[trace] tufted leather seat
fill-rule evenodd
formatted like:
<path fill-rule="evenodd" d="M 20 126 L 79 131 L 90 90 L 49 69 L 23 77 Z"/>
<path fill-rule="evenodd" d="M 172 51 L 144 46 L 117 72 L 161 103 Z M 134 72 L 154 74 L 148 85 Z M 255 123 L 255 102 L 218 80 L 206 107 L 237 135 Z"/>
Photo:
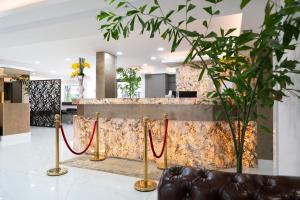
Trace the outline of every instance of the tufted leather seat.
<path fill-rule="evenodd" d="M 187 167 L 175 166 L 164 171 L 158 186 L 158 200 L 272 200 L 300 200 L 300 177 L 269 176 L 260 175 L 240 174 L 191 168 Z"/>

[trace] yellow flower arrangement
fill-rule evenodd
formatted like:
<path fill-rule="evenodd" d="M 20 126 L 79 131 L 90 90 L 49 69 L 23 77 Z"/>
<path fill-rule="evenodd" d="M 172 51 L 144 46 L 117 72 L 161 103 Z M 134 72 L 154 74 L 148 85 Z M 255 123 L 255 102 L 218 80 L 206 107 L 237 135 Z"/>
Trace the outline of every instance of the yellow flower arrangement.
<path fill-rule="evenodd" d="M 70 76 L 72 78 L 74 78 L 79 75 L 79 70 L 76 70 L 72 72 Z"/>
<path fill-rule="evenodd" d="M 72 65 L 72 69 L 76 70 L 80 68 L 80 64 L 79 63 L 75 63 L 73 64 Z M 83 68 L 90 68 L 91 66 L 89 63 L 85 62 L 83 66 Z"/>
<path fill-rule="evenodd" d="M 79 58 L 79 62 L 77 63 L 73 63 L 71 67 L 74 71 L 71 73 L 70 77 L 73 78 L 77 77 L 78 76 L 84 76 L 84 73 L 83 72 L 85 68 L 91 68 L 91 65 L 87 62 L 86 62 L 84 58 Z"/>

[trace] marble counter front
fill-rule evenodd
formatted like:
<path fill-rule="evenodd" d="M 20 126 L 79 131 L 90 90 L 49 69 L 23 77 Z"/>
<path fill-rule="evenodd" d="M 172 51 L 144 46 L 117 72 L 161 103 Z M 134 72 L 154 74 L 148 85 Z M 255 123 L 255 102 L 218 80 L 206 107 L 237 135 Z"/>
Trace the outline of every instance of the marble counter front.
<path fill-rule="evenodd" d="M 149 126 L 154 132 L 154 143 L 158 152 L 161 147 L 163 136 L 159 129 L 162 117 L 164 113 L 169 113 L 169 130 L 168 157 L 169 163 L 190 166 L 199 166 L 214 169 L 235 167 L 235 160 L 231 136 L 228 125 L 225 121 L 221 120 L 216 121 L 213 116 L 217 106 L 210 104 L 203 104 L 203 100 L 194 98 L 196 99 L 139 99 L 134 101 L 127 99 L 80 100 L 77 102 L 79 110 L 78 116 L 74 116 L 74 148 L 79 151 L 86 146 L 90 137 L 91 129 L 94 119 L 95 111 L 100 112 L 100 120 L 99 124 L 100 138 L 100 146 L 103 152 L 105 150 L 108 156 L 142 160 L 143 158 L 143 142 L 144 138 L 142 117 L 146 116 L 150 118 L 150 122 Z M 248 167 L 255 167 L 257 162 L 256 155 L 256 125 L 253 121 L 247 130 L 244 159 L 244 165 Z M 150 148 L 149 151 L 150 160 L 160 162 L 162 161 L 153 157 Z M 94 150 L 95 144 L 93 144 L 90 153 Z"/>

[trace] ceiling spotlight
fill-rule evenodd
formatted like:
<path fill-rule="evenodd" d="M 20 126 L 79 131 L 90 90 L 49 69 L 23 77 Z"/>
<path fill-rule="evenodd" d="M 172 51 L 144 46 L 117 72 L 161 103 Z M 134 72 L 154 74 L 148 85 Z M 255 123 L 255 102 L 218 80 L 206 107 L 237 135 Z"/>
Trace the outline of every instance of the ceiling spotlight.
<path fill-rule="evenodd" d="M 146 63 L 145 63 L 141 66 L 146 67 L 149 65 Z"/>
<path fill-rule="evenodd" d="M 41 63 L 40 61 L 35 61 L 35 65 L 36 63 L 37 65 Z"/>
<path fill-rule="evenodd" d="M 119 51 L 116 53 L 116 54 L 120 56 L 123 55 L 123 52 Z"/>
<path fill-rule="evenodd" d="M 151 60 L 156 60 L 157 58 L 153 56 L 152 55 Z"/>
<path fill-rule="evenodd" d="M 159 48 L 156 50 L 161 52 L 165 50 L 164 49 L 163 47 L 159 47 Z"/>
<path fill-rule="evenodd" d="M 65 58 L 65 61 L 70 62 L 71 60 L 71 58 Z"/>

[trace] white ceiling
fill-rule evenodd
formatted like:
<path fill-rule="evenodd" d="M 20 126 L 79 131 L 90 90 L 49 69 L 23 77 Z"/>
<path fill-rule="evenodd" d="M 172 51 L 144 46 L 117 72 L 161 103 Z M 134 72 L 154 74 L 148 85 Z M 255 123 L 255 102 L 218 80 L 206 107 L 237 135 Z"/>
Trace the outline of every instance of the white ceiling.
<path fill-rule="evenodd" d="M 159 38 L 150 39 L 145 35 L 139 35 L 138 31 L 133 33 L 130 38 L 107 42 L 103 40 L 101 33 L 98 29 L 99 25 L 96 19 L 97 13 L 102 9 L 111 9 L 104 0 L 45 0 L 40 2 L 17 8 L 4 11 L 0 11 L 0 64 L 8 66 L 17 66 L 31 69 L 40 74 L 52 74 L 52 76 L 63 76 L 67 77 L 70 72 L 70 64 L 78 59 L 78 57 L 85 57 L 94 67 L 95 63 L 95 53 L 98 51 L 106 51 L 116 54 L 117 51 L 122 51 L 123 55 L 118 57 L 118 66 L 141 66 L 146 63 L 145 72 L 149 72 L 154 73 L 167 71 L 167 65 L 162 63 L 162 60 L 167 60 L 178 59 L 178 53 L 175 55 L 170 55 L 169 48 L 169 44 Z M 216 18 L 213 22 L 213 27 L 219 29 L 219 25 L 226 29 L 234 27 L 238 28 L 237 35 L 241 27 L 248 27 L 242 24 L 246 13 L 241 14 L 236 0 L 225 0 L 221 7 L 223 16 Z M 201 24 L 194 22 L 190 28 L 201 31 Z M 161 0 L 163 6 L 170 10 L 170 0 Z M 188 45 L 183 45 L 178 48 L 179 52 L 183 52 L 188 50 Z M 206 6 L 203 0 L 196 2 L 202 7 Z M 205 15 L 199 15 L 200 11 L 193 14 L 201 18 L 205 18 Z M 156 51 L 158 47 L 164 47 L 165 51 L 161 52 Z M 153 56 L 159 58 L 154 61 L 149 58 Z M 2 3 L 9 0 L 0 0 L 0 8 Z M 181 0 L 174 0 L 172 6 Z M 259 4 L 252 4 L 255 8 Z M 65 61 L 68 57 L 72 61 Z M 138 0 L 139 4 L 144 1 Z M 256 2 L 263 2 L 260 0 L 256 0 Z M 36 64 L 37 60 L 41 64 Z"/>

